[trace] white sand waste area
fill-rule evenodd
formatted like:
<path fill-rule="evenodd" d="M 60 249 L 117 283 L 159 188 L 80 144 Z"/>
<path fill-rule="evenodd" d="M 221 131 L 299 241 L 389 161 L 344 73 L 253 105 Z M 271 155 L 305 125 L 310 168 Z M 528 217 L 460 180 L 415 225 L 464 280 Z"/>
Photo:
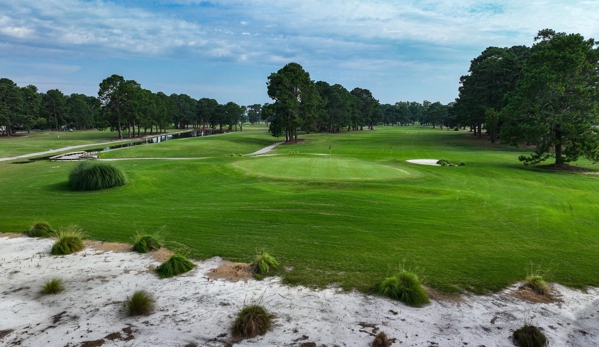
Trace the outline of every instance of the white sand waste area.
<path fill-rule="evenodd" d="M 423 165 L 436 166 L 440 166 L 438 163 L 437 165 L 438 159 L 409 159 L 411 160 L 406 160 L 407 162 L 415 164 Z"/>
<path fill-rule="evenodd" d="M 225 279 L 209 279 L 207 274 L 222 263 L 220 257 L 197 263 L 196 269 L 186 275 L 161 280 L 148 269 L 159 264 L 151 255 L 105 252 L 88 248 L 74 255 L 54 256 L 49 255 L 52 239 L 10 238 L 0 236 L 0 346 L 228 346 L 231 341 L 230 328 L 236 314 L 245 304 L 260 303 L 276 315 L 272 329 L 264 336 L 239 342 L 234 346 L 369 346 L 376 331 L 383 330 L 395 341 L 392 346 L 513 346 L 509 336 L 527 320 L 541 327 L 550 340 L 550 346 L 599 346 L 599 289 L 593 288 L 583 292 L 554 285 L 562 301 L 548 304 L 525 302 L 510 295 L 516 286 L 490 296 L 463 296 L 461 300 L 434 301 L 424 308 L 411 308 L 397 302 L 354 292 L 344 293 L 336 289 L 316 290 L 281 285 L 278 278 L 232 282 Z M 154 294 L 157 300 L 157 309 L 152 315 L 135 318 L 125 317 L 122 307 L 126 297 L 138 289 L 144 289 Z M 45 281 L 57 276 L 64 280 L 65 291 L 56 295 L 42 296 L 38 292 Z"/>

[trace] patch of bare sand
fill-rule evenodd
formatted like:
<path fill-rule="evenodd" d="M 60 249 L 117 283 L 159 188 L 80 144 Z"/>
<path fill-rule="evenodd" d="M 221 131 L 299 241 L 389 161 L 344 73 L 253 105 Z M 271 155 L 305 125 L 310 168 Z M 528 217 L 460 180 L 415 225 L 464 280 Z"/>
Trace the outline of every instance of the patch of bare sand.
<path fill-rule="evenodd" d="M 85 246 L 95 250 L 100 254 L 104 253 L 109 252 L 119 253 L 132 252 L 132 245 L 127 243 L 106 242 L 100 241 L 88 240 L 84 240 L 84 244 Z M 149 253 L 157 262 L 164 262 L 175 253 L 163 247 L 158 250 Z"/>
<path fill-rule="evenodd" d="M 0 233 L 0 237 L 6 237 L 10 239 L 15 238 L 23 237 L 27 236 L 23 233 Z"/>
<path fill-rule="evenodd" d="M 551 294 L 554 292 L 553 290 L 547 295 L 540 294 L 531 289 L 532 288 L 522 285 L 515 290 L 510 293 L 510 295 L 516 298 L 530 302 L 535 303 L 548 303 L 561 302 L 562 300 Z"/>
<path fill-rule="evenodd" d="M 210 270 L 206 275 L 211 279 L 225 279 L 234 282 L 241 280 L 247 281 L 249 279 L 253 277 L 252 269 L 249 264 L 243 263 L 225 262 L 218 267 Z"/>

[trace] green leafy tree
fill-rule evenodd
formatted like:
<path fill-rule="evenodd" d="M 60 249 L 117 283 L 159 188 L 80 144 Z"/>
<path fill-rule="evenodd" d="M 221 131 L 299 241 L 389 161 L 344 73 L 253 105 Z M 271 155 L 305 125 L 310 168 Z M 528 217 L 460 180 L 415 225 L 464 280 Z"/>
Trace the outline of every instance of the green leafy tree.
<path fill-rule="evenodd" d="M 113 131 L 118 131 L 119 140 L 123 138 L 122 134 L 123 126 L 126 125 L 128 129 L 132 124 L 134 129 L 142 100 L 141 86 L 135 80 L 126 80 L 121 76 L 115 74 L 103 80 L 100 85 L 98 96 L 102 106 L 104 119 Z M 129 129 L 129 135 L 131 138 L 131 132 Z"/>
<path fill-rule="evenodd" d="M 531 56 L 526 62 L 523 76 L 518 82 L 515 90 L 510 96 L 508 105 L 502 109 L 501 114 L 504 123 L 500 131 L 500 138 L 514 145 L 525 142 L 536 146 L 532 155 L 518 158 L 526 164 L 535 164 L 554 156 L 557 165 L 577 160 L 581 155 L 595 162 L 599 160 L 599 133 L 594 125 L 599 123 L 599 48 L 594 39 L 586 39 L 579 34 L 557 33 L 551 29 L 540 30 L 531 51 Z"/>
<path fill-rule="evenodd" d="M 66 106 L 67 97 L 60 91 L 56 89 L 52 89 L 47 91 L 42 98 L 41 110 L 42 114 L 46 119 L 48 123 L 54 125 L 55 130 L 59 130 L 61 126 L 66 125 L 67 104 Z"/>
<path fill-rule="evenodd" d="M 372 130 L 377 122 L 382 120 L 383 116 L 379 101 L 373 97 L 372 93 L 367 89 L 358 88 L 354 88 L 350 93 L 356 98 L 357 102 L 357 108 L 361 115 L 359 119 L 361 122 L 360 127 L 363 127 L 363 125 L 368 125 L 368 128 Z"/>
<path fill-rule="evenodd" d="M 206 98 L 202 98 L 198 100 L 196 108 L 196 118 L 199 123 L 203 124 L 204 129 L 210 121 L 214 116 L 214 113 L 219 103 L 214 99 Z"/>

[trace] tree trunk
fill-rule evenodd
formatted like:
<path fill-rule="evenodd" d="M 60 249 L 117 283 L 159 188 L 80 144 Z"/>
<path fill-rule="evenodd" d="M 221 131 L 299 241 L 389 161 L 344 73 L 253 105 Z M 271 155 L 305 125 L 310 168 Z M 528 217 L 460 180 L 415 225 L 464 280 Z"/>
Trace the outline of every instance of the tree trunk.
<path fill-rule="evenodd" d="M 482 123 L 478 123 L 478 137 L 481 138 L 482 138 Z"/>

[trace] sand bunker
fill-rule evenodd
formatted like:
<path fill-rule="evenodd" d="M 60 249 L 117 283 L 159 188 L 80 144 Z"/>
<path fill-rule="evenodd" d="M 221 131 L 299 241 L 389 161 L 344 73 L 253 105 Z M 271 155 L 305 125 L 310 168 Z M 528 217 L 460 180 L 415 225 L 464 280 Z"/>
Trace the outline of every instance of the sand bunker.
<path fill-rule="evenodd" d="M 148 269 L 159 264 L 152 255 L 127 252 L 120 253 L 90 248 L 69 256 L 50 256 L 49 252 L 53 241 L 48 239 L 8 238 L 0 234 L 0 248 L 3 252 L 0 267 L 0 346 L 42 346 L 196 346 L 223 347 L 233 342 L 230 330 L 235 316 L 245 305 L 259 303 L 276 315 L 272 329 L 264 336 L 242 341 L 234 346 L 368 346 L 377 332 L 382 331 L 396 341 L 392 346 L 513 346 L 510 335 L 527 320 L 541 327 L 549 339 L 550 346 L 595 346 L 599 338 L 599 288 L 590 288 L 585 293 L 554 284 L 553 290 L 562 302 L 534 303 L 514 297 L 511 293 L 518 290 L 518 283 L 499 293 L 487 296 L 462 295 L 462 300 L 432 300 L 431 304 L 421 309 L 408 307 L 398 302 L 354 292 L 344 293 L 337 289 L 314 290 L 299 286 L 291 287 L 282 285 L 279 278 L 268 277 L 263 280 L 232 281 L 211 278 L 212 269 L 227 268 L 236 272 L 235 263 L 224 263 L 219 257 L 196 263 L 197 267 L 186 275 L 168 279 L 160 279 Z M 124 299 L 138 289 L 145 289 L 156 297 L 157 310 L 149 316 L 126 318 L 123 309 Z M 55 276 L 64 280 L 65 292 L 44 297 L 38 293 L 42 285 Z"/>
<path fill-rule="evenodd" d="M 437 164 L 438 160 L 439 159 L 412 159 L 410 160 L 406 160 L 407 162 L 420 165 L 439 166 L 441 165 Z"/>

